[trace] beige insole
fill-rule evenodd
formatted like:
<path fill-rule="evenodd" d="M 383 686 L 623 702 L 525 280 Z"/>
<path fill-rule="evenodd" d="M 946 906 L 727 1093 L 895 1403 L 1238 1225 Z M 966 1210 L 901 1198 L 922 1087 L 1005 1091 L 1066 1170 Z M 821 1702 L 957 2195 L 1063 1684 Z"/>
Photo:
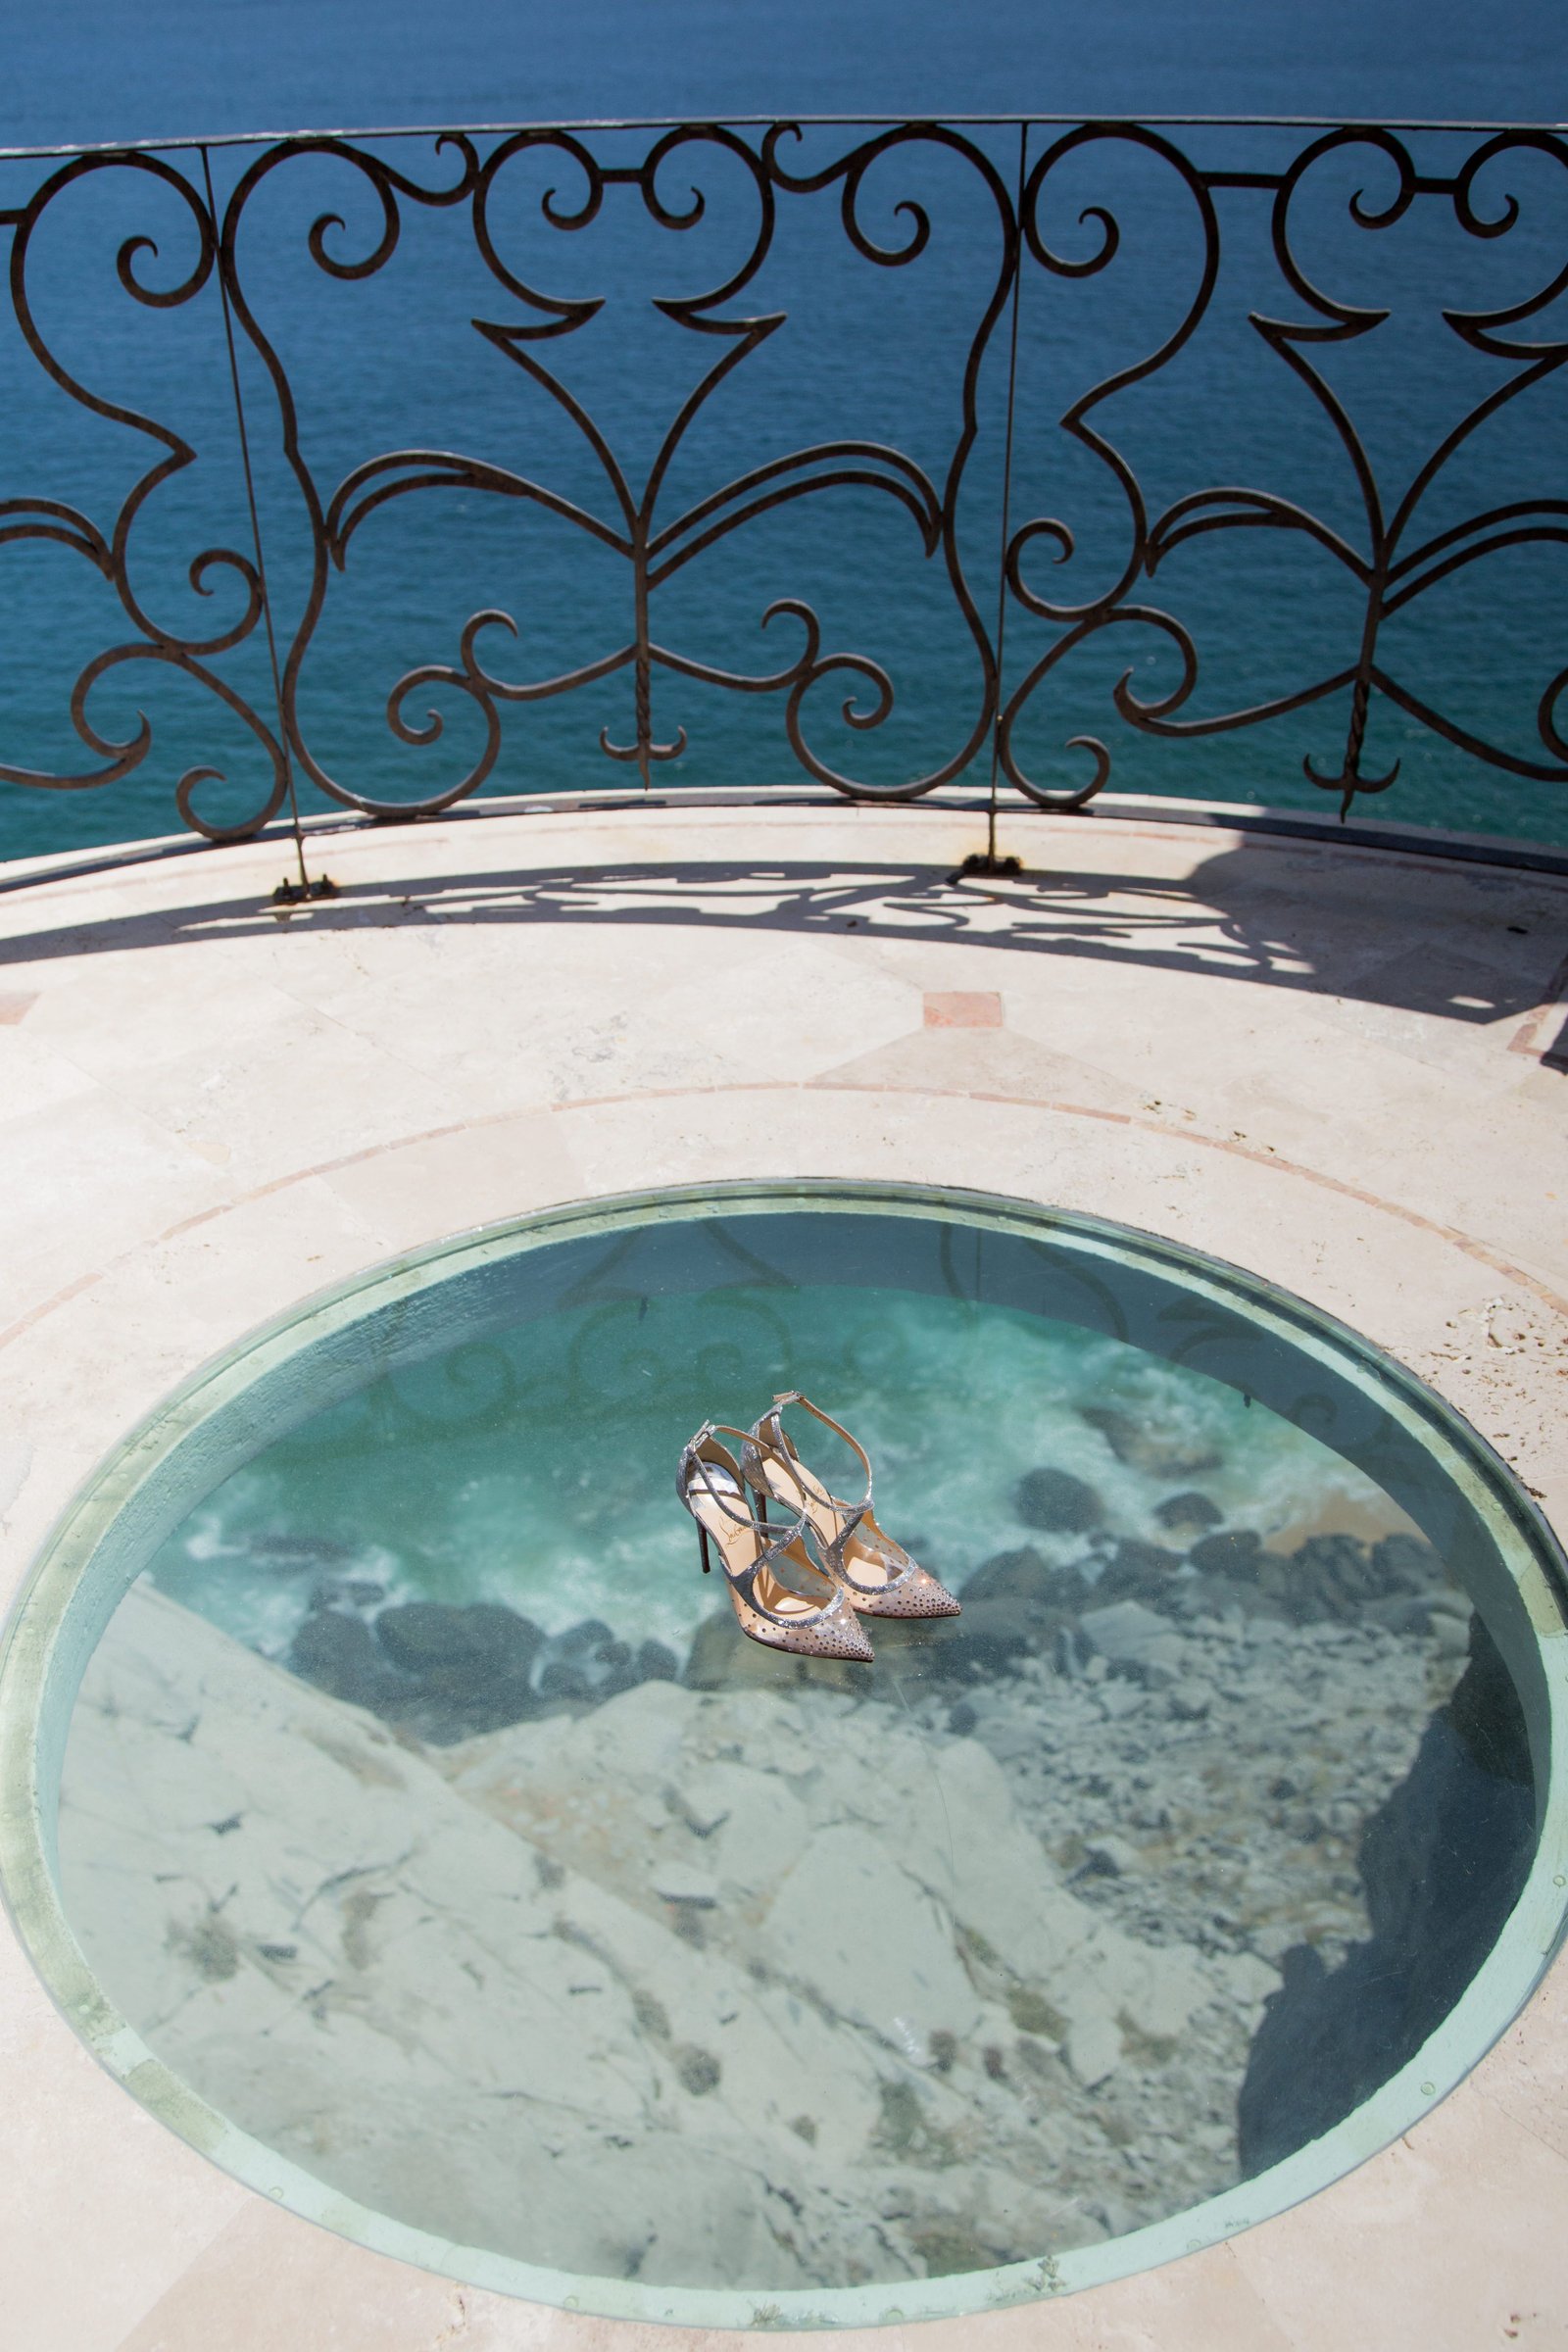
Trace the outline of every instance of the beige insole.
<path fill-rule="evenodd" d="M 811 1562 L 799 1538 L 781 1554 L 807 1581 L 820 1589 L 820 1597 L 811 1599 L 788 1588 L 769 1568 L 760 1571 L 751 1590 L 758 1608 L 772 1616 L 786 1618 L 814 1614 L 832 1598 L 832 1587 Z M 689 1489 L 692 1507 L 711 1540 L 717 1544 L 730 1575 L 744 1574 L 755 1560 L 760 1539 L 749 1525 L 732 1520 L 715 1495 L 697 1481 Z M 705 1464 L 708 1477 L 723 1494 L 740 1494 L 730 1477 L 716 1465 Z"/>
<path fill-rule="evenodd" d="M 823 1484 L 796 1457 L 786 1459 L 768 1452 L 761 1457 L 771 1493 L 793 1512 L 806 1516 L 823 1544 L 835 1543 L 849 1513 L 837 1506 Z M 858 1527 L 844 1549 L 846 1572 L 864 1590 L 890 1584 L 900 1572 L 863 1544 Z M 882 1534 L 869 1511 L 859 1525 Z"/>

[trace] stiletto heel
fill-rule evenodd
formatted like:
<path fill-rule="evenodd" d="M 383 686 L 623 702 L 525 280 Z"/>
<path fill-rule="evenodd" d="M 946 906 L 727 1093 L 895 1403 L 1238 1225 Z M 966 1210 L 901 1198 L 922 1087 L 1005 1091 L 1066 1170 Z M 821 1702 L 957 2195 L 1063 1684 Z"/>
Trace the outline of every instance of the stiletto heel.
<path fill-rule="evenodd" d="M 702 1568 L 710 1569 L 710 1547 L 716 1545 L 738 1623 L 748 1637 L 767 1646 L 800 1654 L 869 1663 L 873 1653 L 844 1589 L 811 1557 L 807 1545 L 808 1524 L 799 1513 L 780 1530 L 751 1509 L 747 1485 L 737 1461 L 720 1443 L 713 1424 L 705 1424 L 682 1450 L 676 1472 L 676 1494 L 697 1523 Z M 724 1429 L 723 1434 L 746 1442 L 744 1432 Z"/>
<path fill-rule="evenodd" d="M 755 1423 L 742 1447 L 742 1471 L 760 1495 L 768 1492 L 808 1526 L 825 1566 L 855 1609 L 866 1614 L 905 1618 L 950 1616 L 961 1614 L 958 1599 L 880 1527 L 872 1512 L 872 1470 L 867 1452 L 846 1429 L 799 1393 L 786 1393 Z M 836 1497 L 802 1459 L 782 1421 L 783 1409 L 797 1404 L 844 1440 L 865 1470 L 864 1494 L 857 1504 Z"/>

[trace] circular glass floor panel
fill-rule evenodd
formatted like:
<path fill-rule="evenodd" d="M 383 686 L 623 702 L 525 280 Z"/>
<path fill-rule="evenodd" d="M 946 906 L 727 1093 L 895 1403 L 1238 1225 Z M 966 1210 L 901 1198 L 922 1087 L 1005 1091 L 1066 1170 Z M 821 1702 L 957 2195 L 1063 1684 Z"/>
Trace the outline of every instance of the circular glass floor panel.
<path fill-rule="evenodd" d="M 911 2317 L 1050 2293 L 1200 2244 L 1301 2195 L 1405 2127 L 1499 2032 L 1541 1971 L 1562 1902 L 1561 1830 L 1547 1801 L 1561 1632 L 1552 1543 L 1497 1461 L 1427 1391 L 1297 1301 L 1141 1235 L 980 1197 L 803 1186 L 730 1189 L 564 1211 L 403 1261 L 254 1339 L 157 1415 L 89 1490 L 41 1569 L 7 1668 L 6 1724 L 25 1717 L 39 1855 L 13 1824 L 7 1871 L 24 1931 L 57 1990 L 138 2094 L 234 2170 L 336 2228 L 430 2265 L 585 2309 L 755 2326 Z M 678 1448 L 703 1420 L 747 1424 L 786 1389 L 805 1390 L 868 1447 L 881 1522 L 962 1596 L 956 1619 L 867 1623 L 872 1666 L 781 1657 L 746 1641 L 672 1489 Z M 809 1421 L 802 1449 L 835 1493 L 858 1493 L 849 1459 Z"/>

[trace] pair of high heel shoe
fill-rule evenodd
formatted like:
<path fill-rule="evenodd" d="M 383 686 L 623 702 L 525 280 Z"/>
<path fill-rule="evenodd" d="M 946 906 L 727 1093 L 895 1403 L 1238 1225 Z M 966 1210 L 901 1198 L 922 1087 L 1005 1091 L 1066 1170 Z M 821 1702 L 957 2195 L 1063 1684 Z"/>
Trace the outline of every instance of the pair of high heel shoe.
<path fill-rule="evenodd" d="M 703 1572 L 710 1572 L 716 1548 L 737 1619 L 745 1635 L 766 1646 L 805 1655 L 868 1663 L 874 1655 L 859 1619 L 864 1616 L 922 1618 L 957 1615 L 959 1601 L 879 1526 L 872 1512 L 872 1472 L 868 1455 L 852 1434 L 799 1393 L 786 1393 L 747 1432 L 707 1422 L 684 1446 L 677 1465 L 676 1494 L 696 1522 Z M 836 1496 L 801 1456 L 781 1417 L 797 1405 L 845 1441 L 865 1470 L 864 1493 L 855 1503 Z M 723 1437 L 739 1441 L 736 1454 L 719 1442 Z"/>

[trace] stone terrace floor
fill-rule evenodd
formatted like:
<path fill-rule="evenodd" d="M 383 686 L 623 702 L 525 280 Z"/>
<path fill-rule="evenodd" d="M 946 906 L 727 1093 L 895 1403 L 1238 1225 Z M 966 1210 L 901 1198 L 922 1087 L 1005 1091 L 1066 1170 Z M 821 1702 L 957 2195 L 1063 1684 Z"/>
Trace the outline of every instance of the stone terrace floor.
<path fill-rule="evenodd" d="M 1453 1399 L 1568 1529 L 1568 1154 L 1564 1143 L 1568 879 L 1120 815 L 1004 820 L 1002 845 L 1026 857 L 1023 879 L 954 882 L 977 821 L 954 808 L 735 805 L 646 809 L 634 802 L 312 836 L 340 897 L 282 915 L 266 901 L 285 862 L 276 842 L 66 876 L 0 896 L 0 1591 L 9 1596 L 74 1485 L 151 1401 L 251 1324 L 409 1246 L 555 1200 L 710 1178 L 838 1174 L 974 1186 L 1113 1216 L 1248 1265 L 1352 1323 Z M 0 1928 L 0 2264 L 9 2337 L 28 2352 L 663 2352 L 677 2333 L 541 2310 L 414 2272 L 303 2224 L 203 2162 L 95 2068 Z M 856 2338 L 869 2352 L 1227 2352 L 1568 2345 L 1568 1972 L 1559 1964 L 1519 2023 L 1422 2126 L 1309 2204 L 1186 2262 L 1051 2305 Z"/>

